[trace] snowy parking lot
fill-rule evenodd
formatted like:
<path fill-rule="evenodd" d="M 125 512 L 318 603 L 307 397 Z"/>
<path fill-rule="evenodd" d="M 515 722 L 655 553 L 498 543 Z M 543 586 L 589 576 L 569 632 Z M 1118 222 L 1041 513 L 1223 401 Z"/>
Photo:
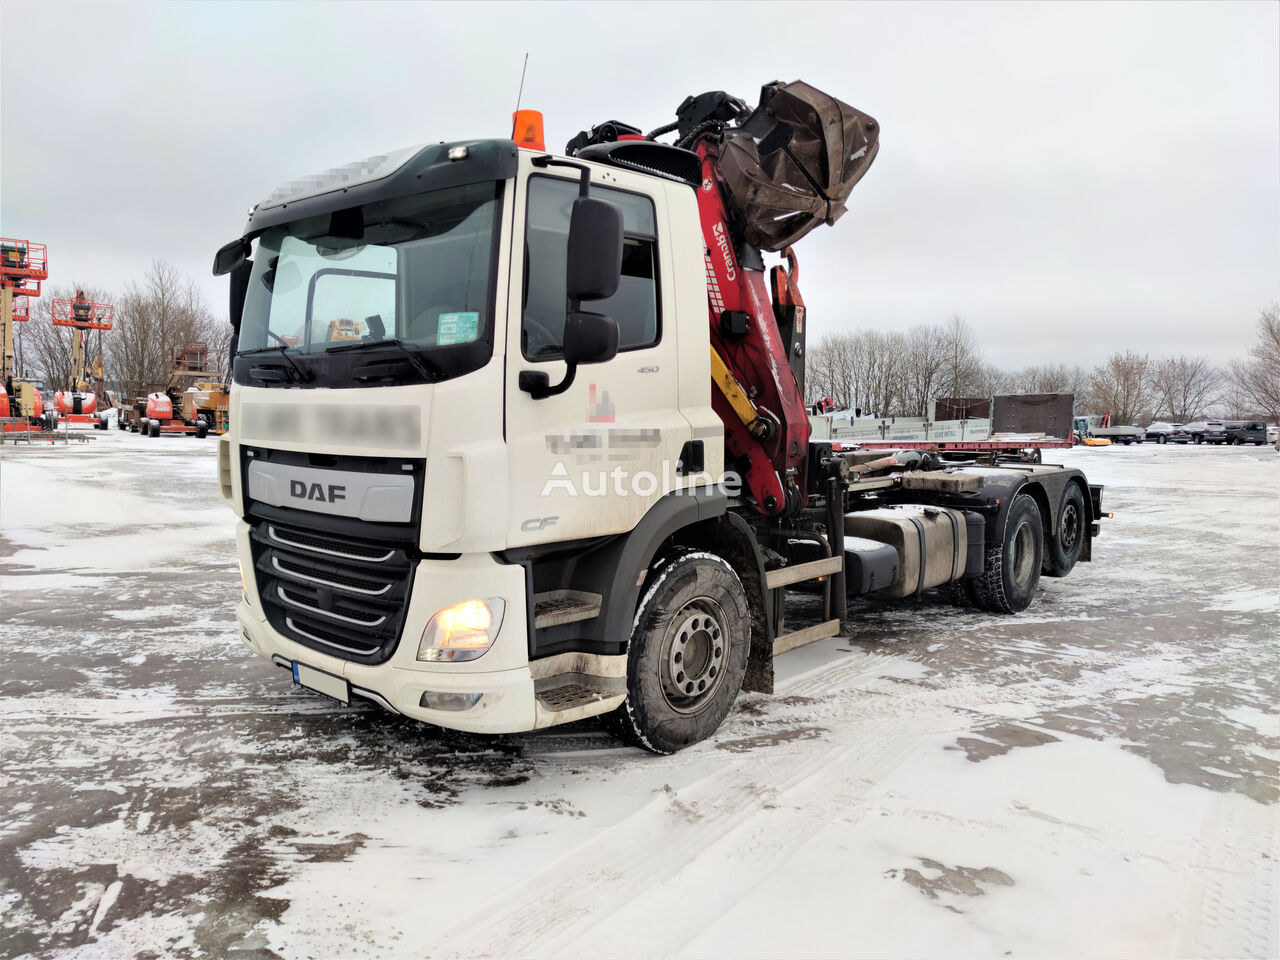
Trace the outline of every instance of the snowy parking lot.
<path fill-rule="evenodd" d="M 1002 618 L 944 604 L 858 605 L 850 633 L 780 657 L 775 696 L 743 695 L 715 738 L 668 758 L 618 746 L 595 723 L 492 739 L 440 731 L 364 706 L 348 708 L 293 688 L 285 672 L 253 655 L 238 638 L 233 609 L 240 593 L 229 514 L 216 492 L 214 441 L 109 432 L 71 446 L 0 447 L 0 637 L 7 660 L 0 684 L 0 955 L 103 957 L 547 956 L 558 957 L 1278 956 L 1277 820 L 1280 642 L 1280 454 L 1270 448 L 1139 446 L 1068 450 L 1046 458 L 1082 467 L 1113 511 L 1088 563 L 1063 580 L 1042 580 L 1036 603 L 1023 615 Z"/>

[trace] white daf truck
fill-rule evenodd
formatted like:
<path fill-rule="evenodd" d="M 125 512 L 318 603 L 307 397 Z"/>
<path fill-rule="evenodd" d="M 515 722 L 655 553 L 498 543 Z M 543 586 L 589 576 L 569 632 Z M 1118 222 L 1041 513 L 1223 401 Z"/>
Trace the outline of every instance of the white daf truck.
<path fill-rule="evenodd" d="M 876 126 L 866 115 L 802 84 L 767 86 L 756 110 L 720 93 L 687 100 L 676 123 L 645 136 L 619 123 L 593 128 L 557 157 L 533 142 L 470 140 L 408 148 L 282 187 L 253 209 L 242 236 L 218 251 L 214 273 L 230 275 L 234 357 L 229 432 L 218 441 L 221 493 L 239 518 L 236 535 L 244 589 L 237 616 L 243 642 L 306 687 L 347 703 L 355 697 L 436 725 L 475 732 L 522 732 L 598 715 L 626 742 L 668 753 L 712 735 L 741 689 L 771 691 L 773 655 L 842 630 L 848 597 L 913 598 L 934 587 L 993 612 L 1016 612 L 1032 601 L 1040 574 L 1062 576 L 1091 553 L 1102 497 L 1076 470 L 1053 467 L 953 467 L 919 451 L 842 455 L 811 439 L 802 399 L 804 308 L 791 271 L 775 266 L 769 292 L 761 250 L 777 250 L 843 212 L 843 200 L 875 154 Z M 781 198 L 804 211 L 781 232 L 763 180 L 750 202 L 751 156 L 781 149 L 809 172 L 809 199 Z M 806 580 L 823 594 L 819 622 L 787 630 L 785 591 Z M 818 165 L 830 116 L 842 137 Z M 360 329 L 360 338 L 330 339 L 332 329 Z M 656 140 L 674 128 L 676 145 Z"/>

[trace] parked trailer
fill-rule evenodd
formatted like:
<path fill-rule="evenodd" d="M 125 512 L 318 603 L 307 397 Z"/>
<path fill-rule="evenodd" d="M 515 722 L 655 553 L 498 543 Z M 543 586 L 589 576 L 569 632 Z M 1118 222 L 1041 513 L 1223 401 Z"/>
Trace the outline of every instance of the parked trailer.
<path fill-rule="evenodd" d="M 934 451 L 950 459 L 967 455 L 985 459 L 1003 457 L 1040 463 L 1043 449 L 1070 448 L 1074 396 L 1070 394 L 1012 394 L 996 396 L 982 402 L 951 399 L 934 402 L 935 414 L 978 409 L 990 416 L 946 420 L 907 418 L 855 421 L 833 438 L 843 447 L 851 444 L 860 449 L 881 450 L 896 448 Z"/>

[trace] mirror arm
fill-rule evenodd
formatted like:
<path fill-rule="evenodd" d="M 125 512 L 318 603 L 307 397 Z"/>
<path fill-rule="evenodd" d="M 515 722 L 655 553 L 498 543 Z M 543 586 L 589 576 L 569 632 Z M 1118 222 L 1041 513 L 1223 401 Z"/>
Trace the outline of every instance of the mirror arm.
<path fill-rule="evenodd" d="M 589 196 L 590 174 L 590 168 L 582 163 L 561 159 L 548 154 L 532 158 L 530 162 L 536 167 L 543 168 L 550 166 L 558 166 L 576 169 L 580 171 L 579 191 L 579 197 L 583 198 Z"/>
<path fill-rule="evenodd" d="M 561 382 L 555 386 L 551 386 L 549 377 L 546 373 L 538 371 L 521 371 L 518 380 L 519 388 L 523 391 L 529 393 L 532 399 L 537 400 L 565 392 L 573 384 L 576 374 L 577 363 L 569 362 L 567 366 L 566 374 Z"/>

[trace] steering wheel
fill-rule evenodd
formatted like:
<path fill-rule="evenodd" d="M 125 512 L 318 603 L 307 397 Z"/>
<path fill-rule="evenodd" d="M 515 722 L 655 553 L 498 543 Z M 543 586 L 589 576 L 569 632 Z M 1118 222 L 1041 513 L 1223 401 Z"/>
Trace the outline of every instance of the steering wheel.
<path fill-rule="evenodd" d="M 528 349 L 534 345 L 525 343 L 526 353 L 532 359 L 536 359 L 544 349 L 551 348 L 557 351 L 562 349 L 563 334 L 558 338 L 543 324 L 526 314 L 523 320 L 523 328 L 539 333 L 545 341 L 536 350 Z"/>

